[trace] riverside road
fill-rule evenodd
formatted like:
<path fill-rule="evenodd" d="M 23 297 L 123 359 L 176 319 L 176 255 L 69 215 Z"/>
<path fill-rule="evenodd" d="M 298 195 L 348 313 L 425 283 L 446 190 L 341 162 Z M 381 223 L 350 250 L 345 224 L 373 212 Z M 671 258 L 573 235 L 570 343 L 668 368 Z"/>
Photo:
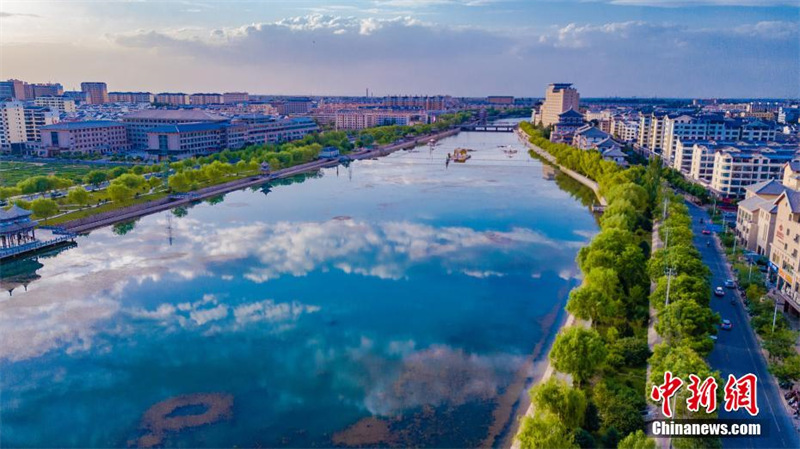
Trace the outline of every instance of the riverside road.
<path fill-rule="evenodd" d="M 723 438 L 723 446 L 733 448 L 800 448 L 800 438 L 795 427 L 797 423 L 789 413 L 781 393 L 773 377 L 769 373 L 759 344 L 748 322 L 746 310 L 737 291 L 733 289 L 726 289 L 726 295 L 722 298 L 711 297 L 711 308 L 720 315 L 722 319 L 729 319 L 734 324 L 731 331 L 720 330 L 714 348 L 707 359 L 713 369 L 719 371 L 724 382 L 730 374 L 739 377 L 748 373 L 756 374 L 758 378 L 758 405 L 761 413 L 756 417 L 751 417 L 746 411 L 726 412 L 720 409 L 719 419 L 751 419 L 760 421 L 766 429 L 766 435 L 751 437 Z M 725 280 L 732 277 L 729 272 L 722 251 L 710 236 L 701 235 L 704 225 L 699 223 L 702 217 L 706 222 L 708 218 L 706 211 L 691 203 L 687 203 L 692 218 L 695 245 L 702 255 L 702 260 L 711 270 L 711 289 L 724 285 Z M 732 295 L 736 295 L 736 305 L 731 304 Z M 707 246 L 709 239 L 713 244 Z"/>

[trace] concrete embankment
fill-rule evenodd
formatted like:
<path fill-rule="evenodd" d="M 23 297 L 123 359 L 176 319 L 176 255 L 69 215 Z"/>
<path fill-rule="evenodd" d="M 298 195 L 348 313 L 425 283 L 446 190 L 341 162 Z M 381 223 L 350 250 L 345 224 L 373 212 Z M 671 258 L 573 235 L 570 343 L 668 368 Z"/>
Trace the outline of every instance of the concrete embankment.
<path fill-rule="evenodd" d="M 189 204 L 193 202 L 237 190 L 260 185 L 275 180 L 338 165 L 338 160 L 319 160 L 276 171 L 267 175 L 259 175 L 204 188 L 193 192 L 191 196 L 176 199 L 167 197 L 149 202 L 110 211 L 63 223 L 62 227 L 71 233 L 80 233 L 162 211 Z M 354 152 L 347 155 L 352 159 L 356 160 L 373 158 L 387 155 L 402 149 L 406 149 L 425 144 L 431 139 L 437 140 L 460 133 L 460 127 L 432 135 L 427 135 L 397 143 L 386 145 L 373 149 Z"/>
<path fill-rule="evenodd" d="M 606 206 L 607 204 L 605 198 L 601 195 L 598 183 L 585 176 L 578 173 L 559 164 L 556 160 L 556 158 L 541 148 L 531 143 L 527 134 L 522 129 L 518 128 L 516 132 L 522 142 L 530 149 L 549 162 L 557 167 L 563 172 L 577 181 L 593 190 L 601 205 Z"/>

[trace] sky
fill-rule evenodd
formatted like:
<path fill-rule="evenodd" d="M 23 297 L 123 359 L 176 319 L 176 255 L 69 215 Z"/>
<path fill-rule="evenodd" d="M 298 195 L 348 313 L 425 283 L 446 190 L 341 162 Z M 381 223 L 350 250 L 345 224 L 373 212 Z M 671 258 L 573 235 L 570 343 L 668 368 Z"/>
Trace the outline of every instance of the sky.
<path fill-rule="evenodd" d="M 90 1 L 4 0 L 0 1 L 0 77 L 36 82 L 61 82 L 67 90 L 78 89 L 81 81 L 105 81 L 110 91 L 193 92 L 245 91 L 263 94 L 328 95 L 363 95 L 367 89 L 376 96 L 443 94 L 458 96 L 514 95 L 520 97 L 541 97 L 550 82 L 573 82 L 582 96 L 691 97 L 800 97 L 800 0 L 328 0 L 172 1 L 166 0 Z"/>

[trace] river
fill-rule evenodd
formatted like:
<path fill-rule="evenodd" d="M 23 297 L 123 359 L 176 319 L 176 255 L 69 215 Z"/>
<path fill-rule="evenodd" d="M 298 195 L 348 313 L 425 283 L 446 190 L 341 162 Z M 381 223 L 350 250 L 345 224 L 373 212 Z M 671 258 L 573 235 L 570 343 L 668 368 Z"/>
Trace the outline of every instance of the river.
<path fill-rule="evenodd" d="M 6 267 L 2 286 L 11 292 L 0 299 L 0 446 L 117 447 L 162 445 L 168 447 L 294 447 L 365 445 L 456 447 L 497 444 L 507 432 L 514 408 L 532 375 L 531 363 L 562 321 L 565 298 L 581 277 L 573 259 L 598 228 L 585 203 L 559 187 L 551 169 L 528 156 L 513 133 L 463 133 L 442 140 L 437 147 L 402 151 L 377 160 L 363 160 L 264 188 L 236 192 L 187 208 L 144 217 L 133 223 L 100 229 L 78 239 L 76 248 Z M 474 149 L 468 162 L 445 165 L 445 154 L 459 147 Z"/>

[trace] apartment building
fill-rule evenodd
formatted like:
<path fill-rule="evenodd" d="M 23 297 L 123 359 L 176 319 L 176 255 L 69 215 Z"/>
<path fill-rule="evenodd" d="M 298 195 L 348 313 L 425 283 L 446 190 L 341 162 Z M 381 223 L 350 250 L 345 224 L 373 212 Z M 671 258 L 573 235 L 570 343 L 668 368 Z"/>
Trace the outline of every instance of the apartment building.
<path fill-rule="evenodd" d="M 278 114 L 282 115 L 299 114 L 306 114 L 310 112 L 312 107 L 312 102 L 310 98 L 304 97 L 294 97 L 292 98 L 286 98 L 282 100 L 272 102 L 272 104 L 277 110 Z"/>
<path fill-rule="evenodd" d="M 76 112 L 76 107 L 75 102 L 73 99 L 62 96 L 39 96 L 34 101 L 35 106 L 41 106 L 49 108 L 60 113 L 72 113 Z"/>
<path fill-rule="evenodd" d="M 0 81 L 0 100 L 24 100 L 28 99 L 26 89 L 27 83 L 20 80 L 12 79 L 5 81 Z"/>
<path fill-rule="evenodd" d="M 387 108 L 401 108 L 412 109 L 435 110 L 443 110 L 447 108 L 447 104 L 449 97 L 438 95 L 440 96 L 387 96 L 383 98 L 383 106 Z"/>
<path fill-rule="evenodd" d="M 41 127 L 42 144 L 39 155 L 50 156 L 63 152 L 86 154 L 106 154 L 126 151 L 130 149 L 125 127 L 122 123 L 113 121 L 81 121 L 77 122 L 64 122 Z"/>
<path fill-rule="evenodd" d="M 22 144 L 27 141 L 27 135 L 25 125 L 24 103 L 20 101 L 10 101 L 0 102 L 0 148 L 4 152 L 10 152 L 13 147 Z"/>
<path fill-rule="evenodd" d="M 800 191 L 800 161 L 796 160 L 792 160 L 783 167 L 782 184 L 791 189 Z"/>
<path fill-rule="evenodd" d="M 223 94 L 223 103 L 230 104 L 248 102 L 249 100 L 249 94 L 246 92 L 227 92 Z"/>
<path fill-rule="evenodd" d="M 314 120 L 307 117 L 281 118 L 273 116 L 257 114 L 251 114 L 238 116 L 232 120 L 232 124 L 246 124 L 246 141 L 253 144 L 276 143 L 286 142 L 300 139 L 311 133 L 318 132 L 319 128 Z"/>
<path fill-rule="evenodd" d="M 32 84 L 31 87 L 33 95 L 32 99 L 45 96 L 51 96 L 55 97 L 62 96 L 64 92 L 62 84 L 56 83 L 40 83 L 38 84 Z"/>
<path fill-rule="evenodd" d="M 116 103 L 152 103 L 156 100 L 153 94 L 149 92 L 111 92 L 108 94 L 109 98 L 109 102 Z"/>
<path fill-rule="evenodd" d="M 540 118 L 542 126 L 552 126 L 559 122 L 559 115 L 571 109 L 579 112 L 580 97 L 577 90 L 573 88 L 571 83 L 555 83 L 549 85 L 546 90 L 545 99 L 540 111 Z"/>
<path fill-rule="evenodd" d="M 762 181 L 781 178 L 784 164 L 792 160 L 797 155 L 797 146 L 783 146 L 777 145 L 765 146 L 738 144 L 734 146 L 730 146 L 715 151 L 714 158 L 714 166 L 710 183 L 710 189 L 717 194 L 729 198 L 739 198 L 744 196 L 746 186 Z"/>
<path fill-rule="evenodd" d="M 337 130 L 358 130 L 377 126 L 392 125 L 408 125 L 416 121 L 427 121 L 427 116 L 424 112 L 416 111 L 401 111 L 377 109 L 366 109 L 364 110 L 341 110 L 336 112 L 335 119 L 335 125 Z"/>
<path fill-rule="evenodd" d="M 598 144 L 610 138 L 609 134 L 593 126 L 586 124 L 575 130 L 571 144 L 576 147 L 583 150 L 588 150 L 596 148 Z"/>
<path fill-rule="evenodd" d="M 771 246 L 769 259 L 772 267 L 776 269 L 777 275 L 776 289 L 788 299 L 787 304 L 796 310 L 800 310 L 800 280 L 797 275 L 800 271 L 800 192 L 788 189 L 775 200 L 776 212 L 776 220 L 773 241 Z"/>
<path fill-rule="evenodd" d="M 134 150 L 144 150 L 148 148 L 148 140 L 147 131 L 151 128 L 162 125 L 167 125 L 184 123 L 207 122 L 215 122 L 220 123 L 229 121 L 226 117 L 209 113 L 201 110 L 177 109 L 146 109 L 125 115 L 121 119 L 127 130 L 129 142 Z"/>
<path fill-rule="evenodd" d="M 745 199 L 739 202 L 737 212 L 735 234 L 741 246 L 760 255 L 769 256 L 776 220 L 776 208 L 774 202 L 788 188 L 776 180 L 767 180 L 745 187 Z"/>
<path fill-rule="evenodd" d="M 679 143 L 685 143 L 710 140 L 732 142 L 736 141 L 759 142 L 766 142 L 775 140 L 777 129 L 775 125 L 757 120 L 751 121 L 739 119 L 730 119 L 718 114 L 693 115 L 689 114 L 670 114 L 664 117 L 662 150 L 662 158 L 676 169 L 689 165 L 688 159 L 680 160 L 676 156 Z"/>
<path fill-rule="evenodd" d="M 223 98 L 221 94 L 215 93 L 194 93 L 189 96 L 189 101 L 191 105 L 200 105 L 219 104 L 223 104 Z"/>
<path fill-rule="evenodd" d="M 188 95 L 184 93 L 173 93 L 163 92 L 155 95 L 155 103 L 164 105 L 177 106 L 189 105 L 190 101 Z"/>
<path fill-rule="evenodd" d="M 622 117 L 612 117 L 610 129 L 611 135 L 616 138 L 625 142 L 632 143 L 637 142 L 639 136 L 640 122 L 638 121 L 626 119 Z"/>
<path fill-rule="evenodd" d="M 107 87 L 106 83 L 102 82 L 81 82 L 81 91 L 87 96 L 89 104 L 103 104 L 109 102 Z"/>
<path fill-rule="evenodd" d="M 27 106 L 23 109 L 25 120 L 26 142 L 41 142 L 41 136 L 40 131 L 42 127 L 54 124 L 59 122 L 59 113 L 43 106 Z"/>

